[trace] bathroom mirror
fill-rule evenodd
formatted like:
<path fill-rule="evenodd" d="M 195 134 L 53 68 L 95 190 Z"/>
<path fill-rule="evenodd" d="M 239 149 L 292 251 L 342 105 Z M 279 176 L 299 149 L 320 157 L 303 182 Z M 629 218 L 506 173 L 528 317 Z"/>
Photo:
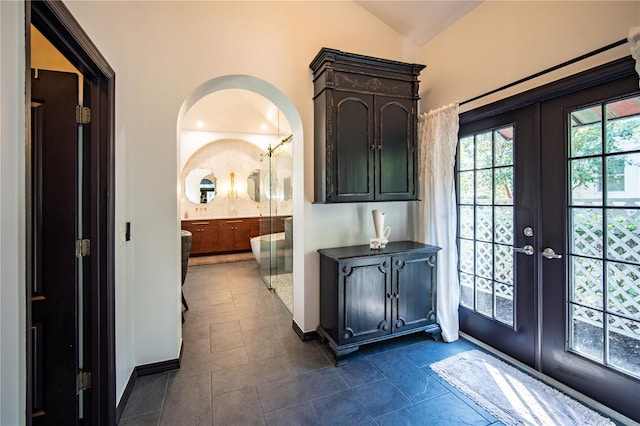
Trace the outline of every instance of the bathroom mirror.
<path fill-rule="evenodd" d="M 210 169 L 199 168 L 190 171 L 185 178 L 185 184 L 184 189 L 185 195 L 189 201 L 198 204 L 206 204 L 213 200 L 216 194 L 217 186 L 217 180 Z"/>

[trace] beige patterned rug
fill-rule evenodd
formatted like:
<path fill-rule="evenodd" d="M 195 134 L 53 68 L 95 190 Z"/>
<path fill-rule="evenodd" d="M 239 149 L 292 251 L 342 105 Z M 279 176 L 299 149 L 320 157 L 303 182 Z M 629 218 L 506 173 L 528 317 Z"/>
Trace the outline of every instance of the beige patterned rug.
<path fill-rule="evenodd" d="M 198 266 L 215 264 L 224 263 L 241 262 L 242 261 L 255 260 L 255 258 L 251 252 L 244 252 L 242 253 L 222 254 L 218 255 L 204 256 L 194 256 L 189 258 L 189 266 Z"/>
<path fill-rule="evenodd" d="M 433 371 L 496 417 L 506 425 L 593 426 L 614 426 L 612 422 L 573 399 L 531 376 L 484 352 L 477 350 L 473 350 L 460 353 L 430 365 Z"/>

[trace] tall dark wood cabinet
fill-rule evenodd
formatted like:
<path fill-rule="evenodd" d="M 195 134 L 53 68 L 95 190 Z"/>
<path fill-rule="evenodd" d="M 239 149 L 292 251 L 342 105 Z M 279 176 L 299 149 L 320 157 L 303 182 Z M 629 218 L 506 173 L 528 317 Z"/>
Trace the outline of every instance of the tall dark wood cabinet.
<path fill-rule="evenodd" d="M 417 200 L 417 150 L 416 146 L 417 124 L 417 102 L 419 98 L 419 85 L 418 76 L 424 65 L 397 62 L 323 48 L 310 65 L 314 75 L 315 167 L 315 201 L 322 203 L 409 200 Z"/>
<path fill-rule="evenodd" d="M 344 356 L 358 349 L 361 345 L 420 331 L 431 333 L 438 338 L 441 331 L 437 321 L 436 306 L 437 254 L 439 247 L 408 241 L 388 243 L 384 249 L 372 250 L 366 245 L 319 250 L 320 256 L 320 325 L 317 330 L 320 337 L 327 340 L 339 363 L 344 360 Z"/>

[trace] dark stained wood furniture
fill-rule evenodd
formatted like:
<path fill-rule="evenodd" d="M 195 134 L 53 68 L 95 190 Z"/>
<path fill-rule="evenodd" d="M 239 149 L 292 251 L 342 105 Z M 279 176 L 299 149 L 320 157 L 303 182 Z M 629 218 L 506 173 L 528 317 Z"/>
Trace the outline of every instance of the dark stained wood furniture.
<path fill-rule="evenodd" d="M 417 129 L 417 105 L 419 90 L 418 76 L 424 65 L 404 63 L 349 53 L 323 47 L 310 65 L 314 75 L 315 167 L 315 203 L 413 200 L 417 199 L 416 183 L 418 174 L 416 141 Z"/>
<path fill-rule="evenodd" d="M 437 322 L 436 307 L 436 294 L 437 254 L 439 247 L 408 241 L 388 243 L 384 249 L 371 250 L 368 245 L 353 246 L 317 250 L 320 254 L 320 325 L 317 330 L 321 339 L 326 339 L 339 364 L 344 360 L 344 356 L 358 349 L 362 345 L 420 331 L 431 333 L 436 338 L 440 337 L 441 330 Z"/>

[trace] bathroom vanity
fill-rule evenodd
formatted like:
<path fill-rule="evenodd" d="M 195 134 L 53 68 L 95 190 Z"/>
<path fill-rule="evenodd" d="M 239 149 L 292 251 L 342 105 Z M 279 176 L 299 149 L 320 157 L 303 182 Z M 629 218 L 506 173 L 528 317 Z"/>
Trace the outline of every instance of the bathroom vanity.
<path fill-rule="evenodd" d="M 284 219 L 290 216 L 277 216 L 273 217 L 241 217 L 182 220 L 181 228 L 192 233 L 191 255 L 219 254 L 226 253 L 251 251 L 250 239 L 259 235 L 280 232 L 284 232 Z"/>
<path fill-rule="evenodd" d="M 385 248 L 372 250 L 366 245 L 334 248 L 318 250 L 320 254 L 320 325 L 317 331 L 322 340 L 327 340 L 330 348 L 335 354 L 336 364 L 340 364 L 346 355 L 357 350 L 361 345 L 421 331 L 427 332 L 439 340 L 441 331 L 437 322 L 436 299 L 437 254 L 439 247 L 408 241 L 388 243 Z"/>

